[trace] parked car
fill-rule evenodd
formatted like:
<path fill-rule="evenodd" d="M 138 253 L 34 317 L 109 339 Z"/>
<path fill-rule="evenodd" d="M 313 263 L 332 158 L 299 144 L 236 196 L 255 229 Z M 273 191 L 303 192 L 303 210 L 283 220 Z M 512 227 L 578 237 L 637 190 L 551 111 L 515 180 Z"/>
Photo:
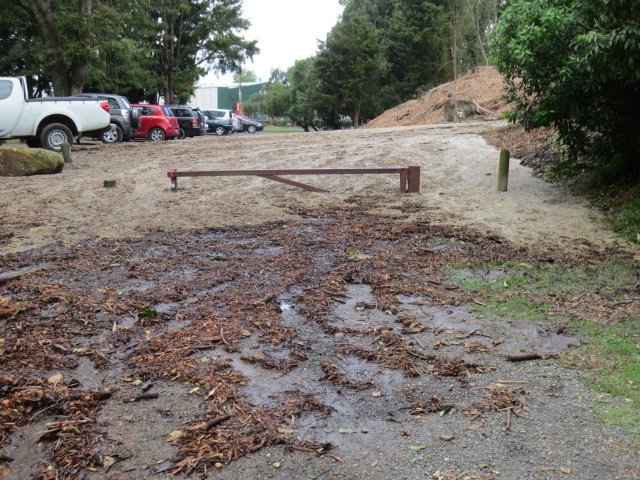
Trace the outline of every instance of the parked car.
<path fill-rule="evenodd" d="M 220 135 L 231 134 L 235 132 L 235 128 L 233 122 L 233 112 L 230 110 L 217 109 L 215 110 L 205 110 L 204 113 L 206 117 L 206 122 L 208 127 L 208 131 Z"/>
<path fill-rule="evenodd" d="M 261 122 L 257 121 L 245 116 L 238 115 L 234 115 L 235 123 L 235 128 L 237 132 L 243 132 L 254 133 L 257 131 L 263 131 L 263 125 Z"/>
<path fill-rule="evenodd" d="M 109 102 L 80 97 L 48 97 L 31 99 L 25 77 L 0 77 L 0 139 L 24 139 L 29 147 L 41 147 L 60 152 L 64 143 L 71 144 L 76 136 L 97 136 L 110 129 Z"/>
<path fill-rule="evenodd" d="M 178 121 L 180 133 L 179 138 L 193 137 L 205 135 L 208 129 L 205 117 L 202 111 L 196 107 L 184 105 L 169 105 L 169 107 L 177 119 Z"/>
<path fill-rule="evenodd" d="M 178 122 L 176 118 L 169 107 L 165 105 L 141 104 L 132 104 L 132 115 L 135 129 L 133 133 L 133 138 L 145 138 L 157 141 L 175 138 L 180 135 L 179 126 Z"/>
<path fill-rule="evenodd" d="M 108 144 L 120 142 L 124 140 L 131 140 L 133 131 L 131 120 L 131 105 L 126 97 L 117 94 L 97 93 L 81 93 L 76 96 L 85 97 L 108 102 L 110 110 L 111 122 L 115 127 L 111 130 L 104 132 L 101 136 L 93 138 L 98 138 L 104 143 Z"/>

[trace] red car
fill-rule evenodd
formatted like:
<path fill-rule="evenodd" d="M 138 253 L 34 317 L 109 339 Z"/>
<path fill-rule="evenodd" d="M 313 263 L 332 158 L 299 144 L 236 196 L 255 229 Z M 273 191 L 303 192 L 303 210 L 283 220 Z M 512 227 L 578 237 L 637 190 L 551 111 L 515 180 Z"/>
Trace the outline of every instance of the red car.
<path fill-rule="evenodd" d="M 157 141 L 175 138 L 180 135 L 178 121 L 170 109 L 170 108 L 164 105 L 140 104 L 133 104 L 132 118 L 134 125 L 134 129 L 132 138 L 143 138 Z"/>

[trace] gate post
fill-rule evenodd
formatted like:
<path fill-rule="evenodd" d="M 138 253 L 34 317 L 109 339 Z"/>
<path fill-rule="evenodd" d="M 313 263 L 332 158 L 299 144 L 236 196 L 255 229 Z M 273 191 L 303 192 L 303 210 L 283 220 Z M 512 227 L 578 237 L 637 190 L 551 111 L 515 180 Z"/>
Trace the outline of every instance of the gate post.
<path fill-rule="evenodd" d="M 509 150 L 503 149 L 500 152 L 499 162 L 498 179 L 498 191 L 502 192 L 507 191 L 508 183 L 509 164 L 510 154 Z"/>
<path fill-rule="evenodd" d="M 420 193 L 420 166 L 409 166 L 408 169 L 408 193 Z"/>

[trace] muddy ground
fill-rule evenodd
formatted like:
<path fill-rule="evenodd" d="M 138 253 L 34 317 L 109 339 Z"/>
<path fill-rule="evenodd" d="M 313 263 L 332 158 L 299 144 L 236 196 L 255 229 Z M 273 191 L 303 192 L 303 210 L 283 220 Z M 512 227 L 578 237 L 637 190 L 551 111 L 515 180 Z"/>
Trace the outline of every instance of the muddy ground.
<path fill-rule="evenodd" d="M 487 123 L 304 134 L 210 137 L 157 144 L 138 142 L 113 146 L 83 144 L 74 148 L 75 167 L 54 176 L 3 179 L 0 201 L 3 223 L 0 239 L 0 273 L 16 272 L 16 277 L 0 282 L 0 440 L 0 478 L 158 479 L 189 475 L 199 478 L 254 479 L 262 478 L 631 479 L 640 477 L 637 437 L 601 423 L 592 409 L 597 399 L 581 384 L 577 372 L 560 366 L 557 356 L 582 344 L 552 322 L 536 324 L 519 319 L 479 318 L 473 311 L 475 293 L 461 289 L 450 276 L 449 265 L 504 259 L 523 262 L 596 263 L 616 255 L 634 261 L 634 249 L 617 241 L 600 218 L 580 200 L 534 178 L 528 169 L 512 162 L 509 192 L 496 192 L 497 151 L 478 134 L 501 124 Z M 167 169 L 350 167 L 421 165 L 421 194 L 399 194 L 396 176 L 307 177 L 295 179 L 331 190 L 331 194 L 311 193 L 256 177 L 180 178 L 178 192 L 170 191 Z M 637 308 L 636 302 L 618 305 L 603 298 L 580 313 L 595 320 L 615 319 L 616 310 Z M 541 359 L 514 363 L 507 358 L 535 351 Z M 557 309 L 575 309 L 575 299 L 558 299 Z M 103 180 L 116 180 L 116 188 L 103 188 Z"/>

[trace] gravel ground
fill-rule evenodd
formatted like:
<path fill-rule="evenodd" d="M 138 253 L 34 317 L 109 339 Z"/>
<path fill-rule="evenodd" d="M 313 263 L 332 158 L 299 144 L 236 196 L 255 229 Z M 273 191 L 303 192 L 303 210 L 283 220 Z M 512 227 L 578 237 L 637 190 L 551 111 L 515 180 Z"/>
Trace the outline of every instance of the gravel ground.
<path fill-rule="evenodd" d="M 632 247 L 621 244 L 584 202 L 541 182 L 514 161 L 508 194 L 495 192 L 497 153 L 478 134 L 502 122 L 291 135 L 209 137 L 157 144 L 81 145 L 74 150 L 76 166 L 55 177 L 5 178 L 0 201 L 4 224 L 0 242 L 1 272 L 39 264 L 42 270 L 0 285 L 0 305 L 11 313 L 0 317 L 2 332 L 0 375 L 75 378 L 85 391 L 108 388 L 114 394 L 96 409 L 90 433 L 94 453 L 117 462 L 81 470 L 90 479 L 165 479 L 189 444 L 166 440 L 178 429 L 196 432 L 214 403 L 228 401 L 209 388 L 224 364 L 242 376 L 228 402 L 249 402 L 264 419 L 285 406 L 293 395 L 315 401 L 317 408 L 281 417 L 280 437 L 287 445 L 271 444 L 239 459 L 197 469 L 193 477 L 216 479 L 571 479 L 640 479 L 640 442 L 628 432 L 603 424 L 593 411 L 599 400 L 580 383 L 579 372 L 562 367 L 556 357 L 582 343 L 548 323 L 536 324 L 519 319 L 477 318 L 466 295 L 447 283 L 441 268 L 448 262 L 499 257 L 521 262 L 552 257 L 588 261 L 612 254 L 634 254 Z M 396 177 L 336 177 L 300 179 L 333 191 L 330 195 L 305 192 L 258 178 L 182 178 L 178 193 L 169 191 L 168 168 L 189 169 L 384 166 L 421 165 L 421 195 L 399 195 Z M 36 442 L 49 423 L 60 418 L 47 409 L 3 439 L 4 453 L 15 461 L 0 463 L 0 478 L 25 479 L 41 473 L 54 463 L 51 444 Z M 178 350 L 216 334 L 219 344 L 183 357 L 189 377 L 157 370 L 165 351 L 151 349 L 155 344 Z M 272 369 L 246 359 L 260 355 L 287 362 L 299 351 L 303 353 L 291 368 Z M 152 381 L 157 400 L 127 402 L 140 388 L 140 382 Z M 320 455 L 292 447 L 328 441 L 334 447 Z M 505 356 L 536 351 L 543 359 L 511 363 Z M 142 306 L 152 306 L 160 315 L 149 322 L 135 316 Z M 330 380 L 324 361 L 332 364 L 343 377 Z M 115 189 L 102 188 L 105 178 L 118 181 Z M 395 353 L 406 363 L 389 363 Z M 455 374 L 441 369 L 461 367 Z"/>

